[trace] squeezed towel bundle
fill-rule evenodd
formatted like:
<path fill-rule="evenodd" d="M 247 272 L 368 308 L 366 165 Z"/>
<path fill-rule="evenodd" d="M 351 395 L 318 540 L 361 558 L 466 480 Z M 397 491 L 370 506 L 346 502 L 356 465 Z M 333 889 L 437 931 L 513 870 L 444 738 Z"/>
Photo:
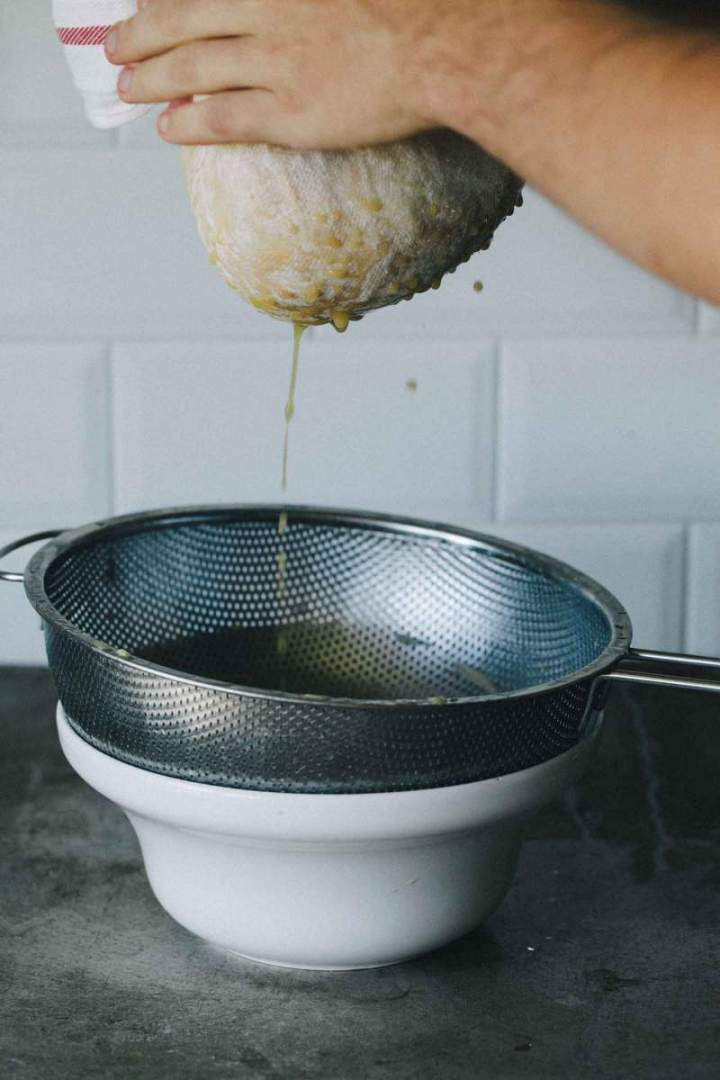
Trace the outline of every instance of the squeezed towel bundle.
<path fill-rule="evenodd" d="M 135 14 L 137 9 L 136 0 L 52 0 L 53 16 L 58 36 L 63 46 L 74 83 L 83 98 L 86 116 L 93 126 L 103 129 L 113 128 L 146 114 L 152 106 L 145 104 L 129 104 L 122 101 L 117 94 L 118 67 L 109 63 L 105 56 L 103 45 L 105 38 L 114 24 Z"/>

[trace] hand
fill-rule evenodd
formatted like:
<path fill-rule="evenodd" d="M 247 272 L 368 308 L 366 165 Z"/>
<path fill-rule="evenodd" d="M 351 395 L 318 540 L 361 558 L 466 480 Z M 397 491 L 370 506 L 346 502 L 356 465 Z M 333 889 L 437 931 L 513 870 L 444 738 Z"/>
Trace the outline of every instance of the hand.
<path fill-rule="evenodd" d="M 433 21 L 436 0 L 145 0 L 136 16 L 116 26 L 105 42 L 109 60 L 124 67 L 119 78 L 119 94 L 125 102 L 171 102 L 158 121 L 159 132 L 168 142 L 186 144 L 265 142 L 298 148 L 339 149 L 393 140 L 436 125 L 440 122 L 422 106 L 422 74 L 417 64 L 424 26 Z"/>

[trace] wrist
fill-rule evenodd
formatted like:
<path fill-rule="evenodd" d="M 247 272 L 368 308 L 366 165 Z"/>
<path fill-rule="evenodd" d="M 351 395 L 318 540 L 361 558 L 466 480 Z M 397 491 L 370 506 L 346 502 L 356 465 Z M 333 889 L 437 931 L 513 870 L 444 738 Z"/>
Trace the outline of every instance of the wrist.
<path fill-rule="evenodd" d="M 418 44 L 416 68 L 419 110 L 430 124 L 451 127 L 469 136 L 500 157 L 507 156 L 506 148 L 527 126 L 528 115 L 556 99 L 561 103 L 581 89 L 598 59 L 654 25 L 648 20 L 627 11 L 607 0 L 452 0 L 440 16 L 436 15 Z"/>

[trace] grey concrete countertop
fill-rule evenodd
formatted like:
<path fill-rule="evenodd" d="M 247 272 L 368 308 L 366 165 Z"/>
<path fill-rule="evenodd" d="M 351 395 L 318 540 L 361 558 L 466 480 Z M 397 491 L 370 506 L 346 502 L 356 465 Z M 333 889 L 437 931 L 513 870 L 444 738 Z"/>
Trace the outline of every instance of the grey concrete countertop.
<path fill-rule="evenodd" d="M 151 1080 L 305 1080 L 409 1080 L 470 1078 L 717 1078 L 720 1068 L 720 700 L 696 693 L 617 691 L 594 765 L 578 791 L 530 825 L 516 883 L 503 906 L 482 929 L 433 955 L 393 968 L 342 975 L 284 971 L 248 964 L 211 949 L 172 922 L 155 901 L 146 882 L 136 841 L 124 816 L 71 773 L 58 748 L 53 721 L 54 695 L 49 675 L 39 670 L 0 668 L 0 1076 L 24 1078 Z"/>

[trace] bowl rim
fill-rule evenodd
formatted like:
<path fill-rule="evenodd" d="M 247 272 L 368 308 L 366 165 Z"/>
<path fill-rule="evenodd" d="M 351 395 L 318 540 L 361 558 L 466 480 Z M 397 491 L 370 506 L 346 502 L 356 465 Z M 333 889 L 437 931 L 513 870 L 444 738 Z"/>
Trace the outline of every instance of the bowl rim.
<path fill-rule="evenodd" d="M 508 825 L 558 798 L 582 775 L 596 745 L 600 725 L 573 747 L 558 756 L 512 773 L 451 786 L 384 792 L 352 793 L 296 793 L 229 787 L 175 777 L 139 767 L 110 755 L 87 741 L 71 724 L 61 702 L 56 709 L 57 732 L 63 753 L 74 771 L 91 787 L 130 814 L 192 832 L 204 832 L 254 841 L 344 843 L 413 841 Z"/>
<path fill-rule="evenodd" d="M 299 504 L 231 503 L 164 508 L 111 517 L 65 531 L 42 546 L 28 562 L 24 575 L 25 590 L 31 604 L 45 622 L 91 651 L 102 654 L 116 664 L 201 689 L 219 691 L 226 694 L 302 705 L 379 711 L 465 707 L 476 704 L 508 701 L 554 693 L 577 683 L 597 678 L 612 669 L 629 651 L 633 633 L 630 617 L 618 599 L 599 582 L 563 561 L 514 542 L 466 528 L 412 517 Z M 337 525 L 413 537 L 422 537 L 468 548 L 481 549 L 576 589 L 602 613 L 609 625 L 610 639 L 600 654 L 588 664 L 559 679 L 514 690 L 450 698 L 405 698 L 383 699 L 333 697 L 258 688 L 190 674 L 143 659 L 79 629 L 52 604 L 45 589 L 45 577 L 54 562 L 71 552 L 107 539 L 132 535 L 148 528 L 157 529 L 196 524 L 248 521 L 269 522 L 283 513 L 287 514 L 291 524 Z"/>

